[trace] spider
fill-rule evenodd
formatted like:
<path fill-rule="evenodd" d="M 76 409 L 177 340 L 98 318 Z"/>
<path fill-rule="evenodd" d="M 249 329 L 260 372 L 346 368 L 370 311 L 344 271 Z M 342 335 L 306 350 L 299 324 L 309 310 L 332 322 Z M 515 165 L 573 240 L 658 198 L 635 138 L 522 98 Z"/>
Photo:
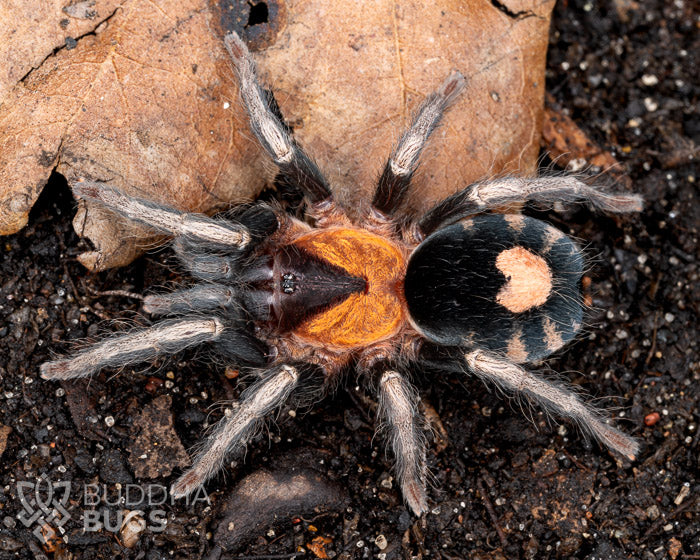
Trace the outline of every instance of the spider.
<path fill-rule="evenodd" d="M 561 231 L 541 221 L 519 214 L 488 213 L 515 203 L 583 201 L 602 211 L 621 213 L 641 210 L 642 200 L 638 195 L 605 192 L 574 177 L 504 178 L 474 183 L 418 216 L 400 218 L 398 214 L 425 144 L 447 108 L 465 87 L 465 78 L 455 70 L 419 107 L 411 124 L 399 139 L 382 172 L 372 202 L 354 222 L 336 202 L 322 173 L 291 136 L 272 100 L 261 87 L 250 51 L 237 34 L 229 33 L 223 41 L 234 64 L 252 131 L 278 168 L 277 181 L 306 198 L 306 220 L 299 220 L 276 206 L 260 203 L 240 208 L 226 218 L 187 213 L 148 200 L 132 198 L 101 182 L 83 181 L 72 186 L 77 197 L 97 201 L 117 214 L 174 237 L 174 253 L 197 282 L 187 289 L 144 297 L 144 311 L 167 318 L 149 327 L 105 339 L 71 356 L 42 364 L 40 373 L 45 379 L 64 380 L 143 361 L 205 343 L 236 366 L 253 368 L 257 378 L 206 438 L 189 469 L 170 488 L 174 497 L 186 497 L 221 469 L 226 455 L 245 446 L 267 417 L 294 395 L 317 395 L 335 385 L 343 372 L 353 369 L 378 392 L 378 416 L 394 453 L 396 477 L 407 505 L 418 517 L 428 510 L 426 491 L 426 427 L 419 410 L 419 397 L 408 377 L 408 365 L 440 364 L 474 374 L 509 393 L 531 399 L 549 411 L 568 418 L 612 450 L 633 460 L 639 449 L 635 440 L 608 424 L 601 413 L 565 387 L 523 367 L 541 361 L 575 337 L 581 326 L 585 307 L 581 293 L 583 258 L 577 245 Z"/>

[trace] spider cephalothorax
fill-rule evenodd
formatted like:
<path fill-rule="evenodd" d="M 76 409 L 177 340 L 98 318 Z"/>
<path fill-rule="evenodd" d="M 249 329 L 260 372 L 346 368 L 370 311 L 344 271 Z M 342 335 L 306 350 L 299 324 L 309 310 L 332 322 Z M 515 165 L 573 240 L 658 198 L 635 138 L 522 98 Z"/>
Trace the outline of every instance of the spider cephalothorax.
<path fill-rule="evenodd" d="M 230 416 L 223 418 L 205 442 L 190 469 L 171 488 L 175 497 L 189 494 L 218 471 L 227 453 L 244 446 L 264 418 L 308 382 L 327 389 L 349 367 L 369 378 L 379 393 L 379 416 L 390 437 L 397 464 L 397 477 L 408 505 L 418 516 L 427 510 L 424 425 L 418 411 L 417 396 L 404 371 L 407 363 L 446 361 L 569 418 L 613 450 L 633 459 L 638 449 L 634 440 L 607 424 L 602 415 L 562 385 L 547 380 L 518 365 L 542 360 L 574 337 L 581 326 L 584 306 L 581 295 L 582 256 L 575 243 L 560 231 L 540 221 L 517 214 L 489 214 L 484 212 L 519 202 L 585 201 L 607 212 L 639 211 L 642 199 L 635 195 L 606 193 L 573 177 L 505 178 L 471 185 L 406 223 L 396 215 L 416 169 L 421 150 L 449 104 L 464 87 L 464 78 L 456 71 L 424 101 L 384 167 L 372 203 L 354 223 L 334 201 L 323 175 L 292 139 L 258 83 L 250 52 L 238 36 L 230 33 L 224 40 L 237 70 L 241 92 L 254 134 L 279 168 L 278 181 L 299 191 L 309 203 L 305 222 L 263 203 L 240 209 L 227 218 L 208 218 L 129 196 L 99 182 L 80 182 L 72 187 L 78 197 L 98 201 L 111 210 L 174 237 L 174 251 L 197 282 L 188 289 L 145 297 L 146 312 L 171 318 L 144 329 L 104 340 L 72 356 L 43 364 L 40 372 L 46 379 L 65 379 L 89 375 L 103 368 L 124 366 L 205 342 L 235 365 L 258 368 L 259 378 L 243 394 Z"/>

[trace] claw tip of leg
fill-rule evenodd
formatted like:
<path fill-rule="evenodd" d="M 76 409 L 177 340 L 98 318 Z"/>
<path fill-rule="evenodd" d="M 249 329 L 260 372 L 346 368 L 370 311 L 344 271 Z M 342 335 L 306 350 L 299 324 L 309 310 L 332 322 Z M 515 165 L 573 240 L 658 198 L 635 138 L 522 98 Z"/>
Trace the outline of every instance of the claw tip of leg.
<path fill-rule="evenodd" d="M 48 380 L 54 379 L 60 376 L 60 374 L 65 372 L 66 368 L 59 360 L 54 362 L 46 362 L 40 365 L 40 375 L 43 379 Z"/>
<path fill-rule="evenodd" d="M 418 518 L 419 517 L 428 512 L 427 500 L 424 488 L 418 483 L 408 483 L 404 489 L 405 498 L 408 506 Z"/>
<path fill-rule="evenodd" d="M 231 57 L 236 61 L 240 60 L 245 56 L 246 48 L 245 44 L 239 35 L 235 32 L 228 32 L 224 38 L 224 44 Z"/>
<path fill-rule="evenodd" d="M 191 471 L 186 473 L 182 476 L 171 486 L 170 491 L 171 496 L 177 499 L 188 496 L 195 488 L 201 484 L 196 473 Z"/>

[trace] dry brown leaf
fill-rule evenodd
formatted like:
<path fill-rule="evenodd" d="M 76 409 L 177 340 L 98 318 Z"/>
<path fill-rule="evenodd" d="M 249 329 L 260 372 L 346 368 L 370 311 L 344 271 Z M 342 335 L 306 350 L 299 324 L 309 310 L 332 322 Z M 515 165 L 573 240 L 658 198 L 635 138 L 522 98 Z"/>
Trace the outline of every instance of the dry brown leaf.
<path fill-rule="evenodd" d="M 459 69 L 468 79 L 467 88 L 433 136 L 422 160 L 417 186 L 412 192 L 411 206 L 418 211 L 480 178 L 504 172 L 533 172 L 538 152 L 544 90 L 544 72 L 550 12 L 554 2 L 515 2 L 499 11 L 491 1 L 442 1 L 428 5 L 422 2 L 375 2 L 370 14 L 351 3 L 325 3 L 321 1 L 288 3 L 289 23 L 277 41 L 259 56 L 266 81 L 271 84 L 284 114 L 289 118 L 302 145 L 315 156 L 338 196 L 350 208 L 356 208 L 370 197 L 385 160 L 418 104 L 454 69 Z"/>
<path fill-rule="evenodd" d="M 0 169 L 2 233 L 15 231 L 26 223 L 28 213 L 54 168 L 72 183 L 84 177 L 108 181 L 127 192 L 187 209 L 204 212 L 231 202 L 249 200 L 259 188 L 259 151 L 248 135 L 240 105 L 228 102 L 235 93 L 221 43 L 211 28 L 213 15 L 202 0 L 154 3 L 125 0 L 109 20 L 97 27 L 94 34 L 82 37 L 72 49 L 62 48 L 8 92 L 0 108 Z M 81 256 L 83 264 L 96 269 L 125 264 L 139 252 L 133 241 L 146 234 L 101 209 L 81 209 L 75 219 L 76 230 L 92 239 L 98 251 Z"/>
<path fill-rule="evenodd" d="M 75 39 L 93 31 L 98 24 L 111 16 L 122 2 L 121 0 L 86 0 L 75 2 L 75 0 L 44 0 L 40 2 L 24 0 L 5 0 L 0 5 L 0 59 L 3 63 L 0 67 L 0 100 L 3 100 L 10 89 L 19 82 L 32 70 L 39 67 L 46 58 L 59 48 L 72 46 Z"/>
<path fill-rule="evenodd" d="M 354 2 L 307 1 L 267 2 L 268 23 L 247 27 L 246 34 L 261 51 L 256 55 L 262 74 L 303 146 L 316 158 L 342 204 L 355 209 L 368 199 L 387 155 L 418 103 L 455 67 L 469 78 L 466 91 L 436 132 L 424 159 L 409 205 L 418 210 L 482 177 L 507 172 L 532 173 L 537 158 L 544 88 L 544 64 L 552 2 L 441 1 L 437 3 L 375 1 L 371 9 L 359 9 Z M 53 168 L 73 182 L 83 177 L 108 181 L 129 193 L 169 203 L 184 209 L 206 211 L 253 197 L 272 177 L 272 170 L 252 140 L 237 98 L 236 87 L 221 44 L 222 33 L 246 25 L 252 5 L 234 0 L 219 3 L 200 0 L 145 2 L 123 0 L 114 12 L 114 2 L 94 1 L 94 12 L 113 15 L 70 48 L 50 54 L 51 41 L 42 39 L 46 61 L 7 91 L 0 107 L 0 231 L 5 234 L 20 229 Z M 126 263 L 140 251 L 134 241 L 145 233 L 97 208 L 81 208 L 75 221 L 76 229 L 91 239 L 97 250 L 82 257 L 83 264 L 97 269 Z M 61 36 L 47 23 L 46 35 Z"/>
<path fill-rule="evenodd" d="M 609 172 L 623 181 L 623 167 L 613 155 L 599 146 L 567 115 L 557 108 L 554 100 L 548 93 L 545 108 L 542 135 L 543 143 L 551 157 L 562 167 L 566 167 L 576 171 L 583 167 L 595 166 L 604 172 Z"/>

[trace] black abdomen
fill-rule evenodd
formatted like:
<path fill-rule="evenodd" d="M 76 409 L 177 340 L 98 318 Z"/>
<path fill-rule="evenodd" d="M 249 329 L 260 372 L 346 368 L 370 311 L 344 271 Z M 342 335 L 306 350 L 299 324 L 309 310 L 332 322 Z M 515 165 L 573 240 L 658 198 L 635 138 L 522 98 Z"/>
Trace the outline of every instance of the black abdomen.
<path fill-rule="evenodd" d="M 520 215 L 504 215 L 490 214 L 467 219 L 438 231 L 427 238 L 409 258 L 404 287 L 409 313 L 415 325 L 425 337 L 437 343 L 452 346 L 479 347 L 505 354 L 512 360 L 519 363 L 540 360 L 573 338 L 581 326 L 583 310 L 580 288 L 583 260 L 579 250 L 573 241 L 560 231 L 541 221 Z"/>

